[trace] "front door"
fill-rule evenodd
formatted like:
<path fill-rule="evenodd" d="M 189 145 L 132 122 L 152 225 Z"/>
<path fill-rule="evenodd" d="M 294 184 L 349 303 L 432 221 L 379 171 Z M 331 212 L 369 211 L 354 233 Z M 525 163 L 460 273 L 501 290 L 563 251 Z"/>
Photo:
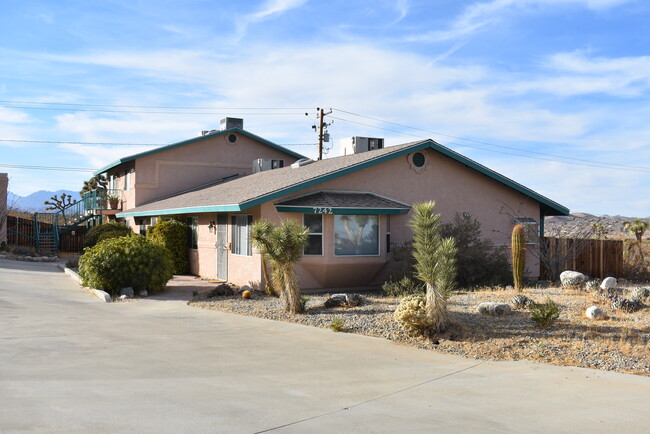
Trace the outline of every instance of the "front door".
<path fill-rule="evenodd" d="M 217 278 L 223 281 L 227 281 L 228 277 L 228 260 L 227 237 L 228 221 L 227 214 L 217 214 L 217 234 L 216 249 L 217 271 Z"/>

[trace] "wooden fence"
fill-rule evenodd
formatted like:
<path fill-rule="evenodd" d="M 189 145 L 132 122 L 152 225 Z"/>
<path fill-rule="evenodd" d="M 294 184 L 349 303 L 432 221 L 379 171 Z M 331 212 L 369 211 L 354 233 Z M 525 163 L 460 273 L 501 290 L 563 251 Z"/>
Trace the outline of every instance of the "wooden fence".
<path fill-rule="evenodd" d="M 560 272 L 566 270 L 578 271 L 593 278 L 602 278 L 610 276 L 619 277 L 623 275 L 623 241 L 617 240 L 598 240 L 586 239 L 552 238 L 544 237 L 542 241 L 546 247 L 547 260 L 541 263 L 541 274 L 543 279 L 553 279 L 553 270 L 548 269 L 547 264 Z"/>
<path fill-rule="evenodd" d="M 7 216 L 7 242 L 9 246 L 16 247 L 36 248 L 36 244 L 34 223 L 33 219 L 11 216 Z M 59 246 L 59 252 L 78 253 L 82 253 L 86 231 L 86 227 L 81 225 L 70 230 L 60 235 Z M 52 232 L 52 224 L 40 222 L 41 232 Z"/>

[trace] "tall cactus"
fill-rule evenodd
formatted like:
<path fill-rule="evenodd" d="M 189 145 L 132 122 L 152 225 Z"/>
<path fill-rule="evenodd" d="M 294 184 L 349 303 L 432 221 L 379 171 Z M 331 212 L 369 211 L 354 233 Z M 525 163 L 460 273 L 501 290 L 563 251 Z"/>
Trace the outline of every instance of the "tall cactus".
<path fill-rule="evenodd" d="M 522 291 L 523 287 L 525 264 L 525 240 L 524 227 L 521 225 L 515 225 L 513 228 L 511 240 L 512 244 L 512 263 L 514 286 L 517 291 Z"/>

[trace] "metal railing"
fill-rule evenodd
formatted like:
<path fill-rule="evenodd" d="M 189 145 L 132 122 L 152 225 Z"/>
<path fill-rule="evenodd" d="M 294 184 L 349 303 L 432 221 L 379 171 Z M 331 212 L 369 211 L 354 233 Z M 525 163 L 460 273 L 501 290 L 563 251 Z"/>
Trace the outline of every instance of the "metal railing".
<path fill-rule="evenodd" d="M 122 200 L 122 189 L 98 189 L 84 193 L 82 201 L 83 202 L 85 213 L 111 209 L 120 209 Z"/>

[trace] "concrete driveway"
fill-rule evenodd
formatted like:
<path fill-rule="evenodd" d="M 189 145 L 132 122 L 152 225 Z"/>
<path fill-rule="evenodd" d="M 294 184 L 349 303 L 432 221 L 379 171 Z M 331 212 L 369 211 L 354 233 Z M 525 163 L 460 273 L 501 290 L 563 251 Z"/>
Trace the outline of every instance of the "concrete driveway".
<path fill-rule="evenodd" d="M 54 265 L 0 260 L 0 432 L 122 432 L 181 433 L 212 432 L 353 433 L 396 432 L 648 432 L 650 428 L 650 378 L 520 362 L 505 363 L 481 362 L 400 346 L 378 339 L 192 308 L 181 301 L 158 300 L 105 304 L 83 291 Z"/>

